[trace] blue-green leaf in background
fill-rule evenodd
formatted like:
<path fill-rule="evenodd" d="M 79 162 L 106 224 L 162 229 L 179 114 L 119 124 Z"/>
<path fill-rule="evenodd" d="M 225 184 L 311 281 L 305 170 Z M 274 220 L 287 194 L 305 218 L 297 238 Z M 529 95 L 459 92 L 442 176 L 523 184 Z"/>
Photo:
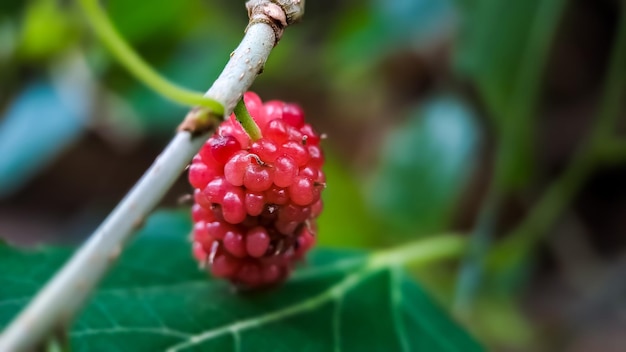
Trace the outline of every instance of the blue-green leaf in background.
<path fill-rule="evenodd" d="M 68 55 L 50 70 L 52 79 L 44 81 L 36 81 L 30 84 L 12 101 L 0 122 L 0 199 L 17 191 L 64 150 L 80 137 L 91 119 L 90 110 L 96 83 L 92 80 L 84 61 L 80 55 Z"/>
<path fill-rule="evenodd" d="M 191 257 L 189 244 L 186 238 L 191 225 L 176 215 L 162 213 L 150 219 L 139 238 L 125 251 L 116 267 L 101 286 L 69 332 L 73 351 L 209 351 L 393 351 L 466 352 L 483 351 L 480 346 L 442 311 L 417 284 L 398 268 L 371 268 L 364 253 L 321 250 L 282 287 L 255 293 L 235 293 L 225 282 L 208 279 Z M 71 254 L 71 249 L 43 249 L 33 252 L 25 252 L 0 245 L 0 327 L 6 325 L 41 286 Z"/>
<path fill-rule="evenodd" d="M 58 93 L 52 85 L 46 82 L 35 82 L 27 87 L 16 99 L 10 107 L 0 123 L 0 199 L 17 191 L 53 159 L 80 136 L 84 122 L 84 116 L 70 107 L 59 97 Z"/>
<path fill-rule="evenodd" d="M 382 218 L 393 228 L 404 233 L 423 234 L 446 229 L 460 194 L 472 176 L 479 147 L 480 133 L 474 113 L 464 102 L 452 96 L 443 96 L 430 101 L 423 106 L 414 110 L 405 125 L 399 127 L 387 136 L 381 159 L 381 164 L 370 189 L 370 203 Z"/>
<path fill-rule="evenodd" d="M 457 10 L 453 0 L 396 0 L 392 1 L 384 0 L 373 0 L 373 9 L 380 22 L 385 24 L 389 29 L 390 40 L 400 47 L 405 46 L 412 47 L 418 50 L 427 46 L 444 36 L 449 34 L 452 29 L 456 27 L 457 21 Z"/>

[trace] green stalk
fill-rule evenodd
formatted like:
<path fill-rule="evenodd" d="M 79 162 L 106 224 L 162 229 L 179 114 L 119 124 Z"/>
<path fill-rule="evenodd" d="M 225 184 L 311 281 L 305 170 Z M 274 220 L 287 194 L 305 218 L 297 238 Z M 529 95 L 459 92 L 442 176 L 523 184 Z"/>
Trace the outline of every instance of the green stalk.
<path fill-rule="evenodd" d="M 108 48 L 115 57 L 127 70 L 151 89 L 165 97 L 175 102 L 186 105 L 194 106 L 196 105 L 208 108 L 215 114 L 220 116 L 224 114 L 224 107 L 217 101 L 206 97 L 201 93 L 186 89 L 175 84 L 162 77 L 159 73 L 154 70 L 132 49 L 115 28 L 98 4 L 97 0 L 77 0 L 97 35 Z"/>
<path fill-rule="evenodd" d="M 443 235 L 432 236 L 400 245 L 400 246 L 386 250 L 378 251 L 369 256 L 367 267 L 374 269 L 383 268 L 388 268 L 400 265 L 422 265 L 445 259 L 455 258 L 462 254 L 466 249 L 467 243 L 466 239 L 460 236 L 451 234 L 441 234 Z"/>
<path fill-rule="evenodd" d="M 243 128 L 253 141 L 260 139 L 262 136 L 261 132 L 258 126 L 249 113 L 242 97 L 237 104 L 234 110 L 235 115 L 237 119 Z"/>

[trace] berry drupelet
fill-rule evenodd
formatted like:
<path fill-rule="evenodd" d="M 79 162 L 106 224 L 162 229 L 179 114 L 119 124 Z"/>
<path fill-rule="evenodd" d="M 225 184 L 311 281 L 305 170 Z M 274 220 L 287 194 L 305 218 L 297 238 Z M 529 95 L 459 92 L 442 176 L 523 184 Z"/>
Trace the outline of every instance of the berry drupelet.
<path fill-rule="evenodd" d="M 214 276 L 228 279 L 239 287 L 252 288 L 273 285 L 286 279 L 293 267 L 315 243 L 316 220 L 323 207 L 320 195 L 325 186 L 325 177 L 322 168 L 324 159 L 320 144 L 320 138 L 305 121 L 303 111 L 298 105 L 276 101 L 269 101 L 264 104 L 255 93 L 247 92 L 244 96 L 245 105 L 261 131 L 262 137 L 257 140 L 251 140 L 234 115 L 220 125 L 215 135 L 210 138 L 194 158 L 189 169 L 189 180 L 194 189 L 195 203 L 191 211 L 194 223 L 193 238 L 193 253 L 197 260 L 208 267 Z"/>

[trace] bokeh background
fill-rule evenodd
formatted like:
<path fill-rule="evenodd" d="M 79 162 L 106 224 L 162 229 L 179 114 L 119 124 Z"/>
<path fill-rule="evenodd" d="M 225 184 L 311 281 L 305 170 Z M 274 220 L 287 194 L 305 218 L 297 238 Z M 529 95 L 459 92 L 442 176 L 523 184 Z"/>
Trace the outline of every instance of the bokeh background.
<path fill-rule="evenodd" d="M 319 245 L 341 247 L 380 248 L 443 232 L 471 233 L 494 178 L 498 149 L 515 139 L 519 150 L 507 162 L 511 176 L 494 213 L 494 236 L 500 238 L 522 221 L 553 180 L 562 173 L 591 129 L 602 100 L 604 82 L 624 2 L 615 0 L 364 0 L 307 1 L 305 21 L 287 30 L 252 89 L 263 98 L 300 102 L 316 130 L 326 133 L 328 187 L 325 193 L 326 210 L 320 222 Z M 87 21 L 73 1 L 48 0 L 0 1 L 0 237 L 26 247 L 41 243 L 76 244 L 86 237 L 104 218 L 160 152 L 188 109 L 154 94 L 123 69 L 94 37 Z M 595 166 L 565 209 L 516 272 L 493 281 L 487 273 L 473 313 L 462 322 L 493 350 L 502 351 L 623 351 L 626 341 L 626 165 L 623 154 L 615 160 Z M 121 33 L 146 60 L 171 80 L 195 90 L 205 91 L 218 74 L 241 37 L 248 19 L 242 1 L 222 0 L 142 1 L 108 0 L 102 4 Z M 450 308 L 458 275 L 458 265 L 423 269 L 415 273 L 442 304 Z M 160 205 L 186 214 L 190 189 L 183 175 Z M 616 133 L 625 126 L 623 103 Z M 509 118 L 518 121 L 514 128 L 502 129 Z"/>

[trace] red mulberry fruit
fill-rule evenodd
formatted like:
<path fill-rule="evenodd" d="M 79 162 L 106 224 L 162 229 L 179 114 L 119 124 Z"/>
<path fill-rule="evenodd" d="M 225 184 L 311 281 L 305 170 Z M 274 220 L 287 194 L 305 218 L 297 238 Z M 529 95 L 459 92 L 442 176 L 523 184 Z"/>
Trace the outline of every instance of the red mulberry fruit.
<path fill-rule="evenodd" d="M 247 92 L 243 98 L 250 114 L 260 128 L 262 137 L 252 141 L 233 115 L 219 127 L 215 135 L 210 138 L 194 158 L 189 170 L 189 180 L 194 189 L 195 203 L 191 211 L 194 223 L 193 242 L 193 253 L 197 260 L 206 265 L 214 276 L 228 279 L 239 287 L 253 288 L 273 285 L 286 279 L 297 261 L 302 259 L 315 242 L 316 220 L 322 209 L 321 191 L 325 188 L 325 177 L 321 168 L 324 160 L 319 137 L 305 120 L 303 111 L 298 105 L 276 101 L 263 102 L 255 93 Z"/>

